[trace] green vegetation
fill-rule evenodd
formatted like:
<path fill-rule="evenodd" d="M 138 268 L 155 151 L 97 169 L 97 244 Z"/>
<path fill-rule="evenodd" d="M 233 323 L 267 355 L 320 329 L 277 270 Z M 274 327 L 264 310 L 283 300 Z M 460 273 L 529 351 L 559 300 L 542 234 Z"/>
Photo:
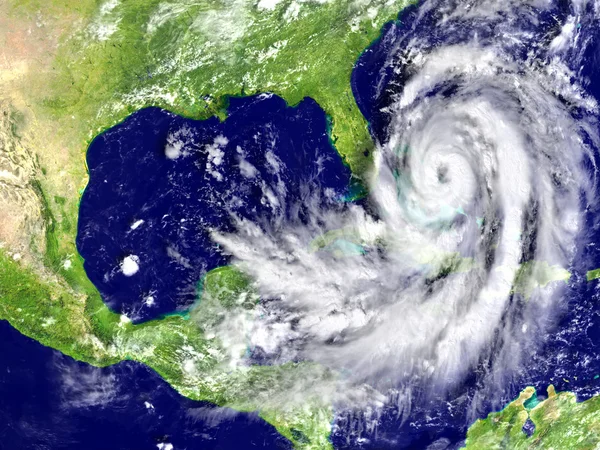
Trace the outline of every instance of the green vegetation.
<path fill-rule="evenodd" d="M 365 155 L 373 146 L 365 119 L 358 109 L 350 88 L 352 66 L 360 54 L 378 35 L 383 24 L 395 18 L 409 0 L 355 2 L 340 0 L 321 3 L 285 0 L 266 2 L 235 1 L 231 2 L 139 0 L 120 2 L 112 0 L 98 5 L 91 1 L 78 2 L 72 6 L 66 2 L 53 1 L 48 7 L 34 1 L 13 2 L 13 14 L 21 16 L 40 11 L 47 14 L 77 14 L 86 18 L 86 25 L 80 32 L 64 37 L 50 71 L 31 79 L 34 100 L 55 122 L 71 129 L 83 139 L 88 139 L 125 118 L 129 113 L 146 106 L 160 106 L 182 115 L 197 118 L 206 118 L 215 114 L 223 116 L 228 97 L 273 91 L 294 106 L 307 96 L 316 100 L 332 119 L 331 137 L 337 148 L 356 173 L 362 173 L 369 165 L 370 157 Z"/>
<path fill-rule="evenodd" d="M 595 449 L 600 445 L 600 397 L 596 396 L 586 401 L 578 403 L 573 393 L 566 392 L 556 393 L 553 386 L 548 386 L 548 399 L 538 402 L 534 387 L 527 387 L 520 396 L 500 412 L 492 413 L 485 419 L 476 421 L 468 430 L 465 450 L 489 450 L 504 449 L 508 450 L 531 449 L 576 449 L 580 450 Z M 522 431 L 523 426 L 529 418 L 535 426 L 535 432 L 529 437 Z"/>
<path fill-rule="evenodd" d="M 600 278 L 600 269 L 595 269 L 587 272 L 586 275 L 587 281 L 592 281 Z"/>
<path fill-rule="evenodd" d="M 522 264 L 517 273 L 512 292 L 522 294 L 527 300 L 536 288 L 542 288 L 554 281 L 562 281 L 566 283 L 570 280 L 571 275 L 569 271 L 557 265 L 550 266 L 546 261 L 530 261 Z"/>
<path fill-rule="evenodd" d="M 231 309 L 240 303 L 249 307 L 253 307 L 258 299 L 257 295 L 252 291 L 250 278 L 233 266 L 225 266 L 210 271 L 203 280 L 203 286 L 204 294 L 201 302 L 216 301 L 226 309 Z"/>

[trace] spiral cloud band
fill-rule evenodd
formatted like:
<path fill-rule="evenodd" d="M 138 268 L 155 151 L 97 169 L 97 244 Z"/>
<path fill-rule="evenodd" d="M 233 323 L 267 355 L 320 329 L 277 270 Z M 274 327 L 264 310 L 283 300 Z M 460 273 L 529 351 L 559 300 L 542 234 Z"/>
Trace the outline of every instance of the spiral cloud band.
<path fill-rule="evenodd" d="M 578 44 L 571 15 L 549 41 L 546 28 L 523 32 L 520 28 L 522 20 L 534 22 L 546 5 L 539 2 L 497 2 L 489 0 L 464 5 L 450 1 L 424 2 L 413 29 L 422 23 L 451 35 L 454 26 L 458 37 L 448 45 L 434 44 L 425 32 L 404 34 L 389 62 L 402 80 L 385 111 L 390 117 L 386 141 L 378 144 L 367 206 L 349 204 L 325 211 L 307 204 L 309 220 L 283 220 L 272 227 L 239 218 L 237 232 L 213 236 L 233 257 L 234 263 L 251 276 L 262 300 L 244 338 L 274 364 L 294 360 L 312 360 L 334 369 L 352 383 L 366 383 L 383 390 L 413 378 L 447 384 L 457 380 L 485 354 L 495 353 L 494 363 L 506 369 L 535 338 L 535 332 L 550 322 L 575 253 L 584 210 L 593 199 L 591 191 L 593 171 L 583 168 L 593 164 L 595 101 L 586 95 L 568 64 L 577 58 Z M 285 189 L 272 188 L 280 204 L 285 204 Z M 468 22 L 474 31 L 468 35 L 460 34 Z M 584 8 L 584 3 L 573 3 L 570 9 Z"/>

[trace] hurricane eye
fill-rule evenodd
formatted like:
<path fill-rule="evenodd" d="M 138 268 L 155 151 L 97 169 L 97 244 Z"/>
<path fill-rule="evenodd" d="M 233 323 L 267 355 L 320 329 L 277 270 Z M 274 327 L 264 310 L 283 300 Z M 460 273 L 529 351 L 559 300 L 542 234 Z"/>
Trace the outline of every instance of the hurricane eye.
<path fill-rule="evenodd" d="M 448 166 L 442 165 L 437 167 L 437 178 L 439 183 L 442 184 L 446 184 L 450 181 L 448 172 L 449 172 Z"/>

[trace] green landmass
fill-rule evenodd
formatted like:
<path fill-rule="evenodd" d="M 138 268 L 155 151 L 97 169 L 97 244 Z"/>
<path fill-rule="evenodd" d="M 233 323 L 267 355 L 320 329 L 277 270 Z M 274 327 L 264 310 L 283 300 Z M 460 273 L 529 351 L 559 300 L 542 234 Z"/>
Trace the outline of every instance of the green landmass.
<path fill-rule="evenodd" d="M 560 450 L 565 449 L 590 450 L 600 448 L 600 397 L 596 396 L 584 402 L 577 402 L 574 394 L 569 392 L 556 393 L 553 386 L 548 386 L 548 398 L 540 402 L 533 387 L 527 387 L 518 397 L 501 411 L 489 414 L 486 419 L 479 419 L 468 429 L 465 450 L 508 450 L 531 449 Z M 529 437 L 522 429 L 528 419 L 536 426 L 533 434 Z"/>
<path fill-rule="evenodd" d="M 88 0 L 72 5 L 54 0 L 49 5 L 34 0 L 12 2 L 11 14 L 17 17 L 35 14 L 55 14 L 78 13 L 85 25 L 78 31 L 63 37 L 50 70 L 33 76 L 28 81 L 29 97 L 40 107 L 38 113 L 48 115 L 59 128 L 67 128 L 81 142 L 121 121 L 132 112 L 147 106 L 159 106 L 184 116 L 202 119 L 215 115 L 225 117 L 229 97 L 272 92 L 282 97 L 292 106 L 306 97 L 315 99 L 332 119 L 331 137 L 340 153 L 356 173 L 364 172 L 371 160 L 369 153 L 373 146 L 366 121 L 358 109 L 350 87 L 351 70 L 359 55 L 377 38 L 384 23 L 393 20 L 410 0 L 350 2 L 342 0 L 323 2 L 302 2 L 283 0 L 267 2 L 233 1 L 190 1 L 137 0 L 100 2 Z M 260 6 L 271 2 L 272 7 Z"/>
<path fill-rule="evenodd" d="M 530 298 L 535 289 L 544 287 L 550 283 L 556 281 L 562 281 L 566 283 L 570 280 L 571 274 L 569 271 L 557 265 L 550 265 L 545 261 L 534 261 L 523 262 L 519 268 L 513 287 L 513 292 L 523 295 L 526 299 Z"/>
<path fill-rule="evenodd" d="M 595 269 L 587 272 L 586 275 L 587 281 L 592 281 L 600 278 L 600 269 Z"/>

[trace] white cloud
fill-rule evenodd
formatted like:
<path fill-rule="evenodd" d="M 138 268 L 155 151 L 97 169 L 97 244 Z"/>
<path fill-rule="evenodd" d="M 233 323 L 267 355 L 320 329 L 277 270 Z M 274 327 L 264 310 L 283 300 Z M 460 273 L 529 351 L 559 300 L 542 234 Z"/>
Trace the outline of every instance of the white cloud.
<path fill-rule="evenodd" d="M 139 260 L 138 256 L 134 255 L 130 255 L 125 257 L 121 263 L 121 271 L 125 276 L 129 277 L 135 275 L 139 270 Z"/>
<path fill-rule="evenodd" d="M 130 227 L 131 230 L 134 230 L 141 226 L 145 221 L 142 219 L 140 219 L 133 223 Z"/>

